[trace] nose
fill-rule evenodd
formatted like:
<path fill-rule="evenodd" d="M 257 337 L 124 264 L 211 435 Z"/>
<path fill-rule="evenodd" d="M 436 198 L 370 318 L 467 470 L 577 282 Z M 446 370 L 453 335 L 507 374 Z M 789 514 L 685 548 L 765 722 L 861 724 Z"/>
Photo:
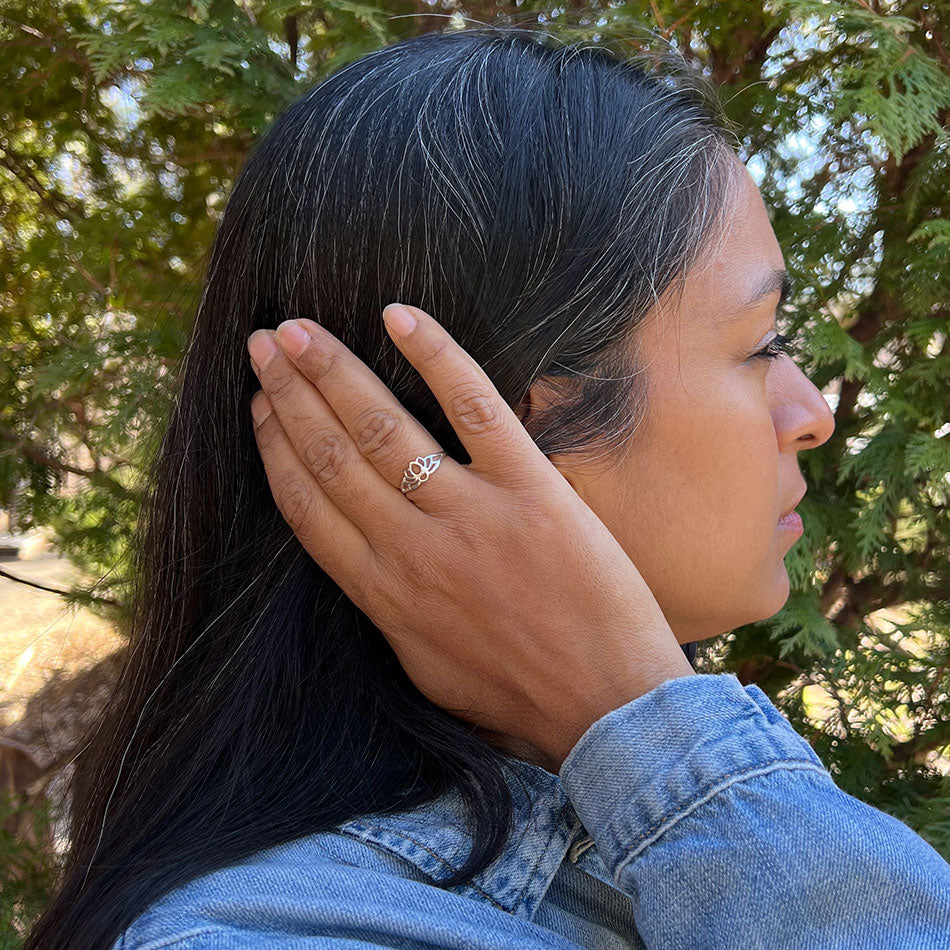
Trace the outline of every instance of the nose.
<path fill-rule="evenodd" d="M 826 442 L 834 432 L 835 424 L 834 415 L 821 392 L 791 359 L 786 358 L 778 360 L 770 369 L 768 374 L 771 413 L 779 441 L 780 447 L 798 451 L 814 448 Z"/>

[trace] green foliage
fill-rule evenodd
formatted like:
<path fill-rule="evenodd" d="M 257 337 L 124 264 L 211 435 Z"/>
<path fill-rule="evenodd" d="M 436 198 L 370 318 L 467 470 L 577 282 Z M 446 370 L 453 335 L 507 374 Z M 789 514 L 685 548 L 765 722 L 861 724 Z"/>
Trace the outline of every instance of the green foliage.
<path fill-rule="evenodd" d="M 58 877 L 59 864 L 49 838 L 52 825 L 52 807 L 47 799 L 43 798 L 34 803 L 24 804 L 8 793 L 0 791 L 0 950 L 17 950 L 22 944 L 23 938 L 32 922 L 38 918 Z M 8 823 L 16 825 L 16 830 L 7 827 Z"/>
<path fill-rule="evenodd" d="M 909 4 L 892 4 L 887 16 L 868 5 L 851 3 L 834 3 L 827 0 L 779 0 L 778 9 L 792 20 L 799 20 L 812 25 L 815 38 L 848 55 L 838 60 L 833 80 L 835 95 L 832 117 L 837 123 L 856 118 L 881 138 L 894 160 L 899 162 L 912 147 L 930 133 L 944 139 L 947 134 L 939 117 L 941 110 L 950 107 L 950 81 L 945 64 L 939 64 L 915 45 L 913 35 L 921 26 Z M 910 16 L 898 15 L 905 6 Z"/>
<path fill-rule="evenodd" d="M 826 618 L 820 608 L 819 600 L 813 591 L 792 591 L 782 611 L 768 622 L 771 638 L 778 644 L 778 655 L 780 659 L 792 652 L 804 653 L 821 658 L 834 650 L 838 643 L 836 629 Z"/>
<path fill-rule="evenodd" d="M 950 755 L 950 573 L 950 435 L 947 381 L 950 377 L 950 6 L 897 0 L 774 0 L 770 3 L 613 0 L 586 8 L 563 34 L 638 45 L 631 25 L 653 26 L 716 81 L 741 138 L 741 156 L 756 176 L 797 289 L 777 320 L 798 339 L 798 361 L 835 407 L 836 433 L 826 444 L 799 457 L 810 490 L 801 508 L 807 531 L 786 558 L 792 595 L 776 617 L 735 630 L 715 643 L 716 663 L 765 688 L 817 750 L 844 789 L 903 818 L 950 858 L 947 781 L 935 758 Z M 64 550 L 103 582 L 73 596 L 121 611 L 127 595 L 127 544 L 140 499 L 141 477 L 164 425 L 198 297 L 203 260 L 231 183 L 250 145 L 281 109 L 325 74 L 373 49 L 425 29 L 453 29 L 452 11 L 486 23 L 514 14 L 557 27 L 564 9 L 536 1 L 432 8 L 422 1 L 194 0 L 8 0 L 0 19 L 0 327 L 6 358 L 0 362 L 0 505 L 15 500 L 20 526 L 50 525 Z M 809 688 L 825 690 L 829 706 L 817 712 Z"/>

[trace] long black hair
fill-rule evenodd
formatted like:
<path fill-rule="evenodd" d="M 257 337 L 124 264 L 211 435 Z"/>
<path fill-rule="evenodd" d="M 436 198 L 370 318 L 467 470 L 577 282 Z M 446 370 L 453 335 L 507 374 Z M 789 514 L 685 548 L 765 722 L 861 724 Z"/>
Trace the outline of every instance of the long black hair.
<path fill-rule="evenodd" d="M 453 887 L 491 864 L 505 845 L 511 812 L 504 754 L 464 722 L 431 703 L 411 684 L 384 638 L 300 546 L 275 506 L 253 435 L 248 401 L 259 386 L 245 353 L 248 334 L 297 315 L 319 320 L 374 369 L 454 459 L 470 461 L 436 401 L 384 332 L 380 310 L 392 300 L 413 303 L 433 314 L 488 372 L 504 399 L 518 408 L 533 381 L 545 376 L 561 395 L 557 403 L 524 423 L 545 454 L 617 450 L 632 434 L 645 408 L 642 379 L 631 362 L 629 336 L 660 295 L 682 277 L 721 227 L 732 135 L 710 87 L 683 64 L 679 71 L 523 28 L 483 27 L 421 36 L 376 51 L 334 73 L 288 109 L 256 146 L 236 182 L 218 230 L 173 412 L 152 469 L 135 552 L 132 635 L 125 667 L 111 704 L 75 765 L 70 852 L 60 891 L 28 940 L 32 949 L 103 948 L 159 896 L 190 879 L 292 838 L 328 829 L 359 814 L 412 807 L 455 787 L 469 808 L 473 847 L 465 866 L 441 886 Z"/>

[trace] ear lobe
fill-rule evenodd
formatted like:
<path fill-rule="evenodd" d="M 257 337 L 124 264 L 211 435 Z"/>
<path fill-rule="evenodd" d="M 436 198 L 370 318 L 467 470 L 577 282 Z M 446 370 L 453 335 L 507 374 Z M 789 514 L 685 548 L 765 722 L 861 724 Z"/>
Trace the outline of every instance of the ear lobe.
<path fill-rule="evenodd" d="M 532 383 L 527 393 L 516 410 L 516 414 L 524 427 L 531 434 L 531 421 L 537 418 L 538 414 L 551 408 L 564 400 L 565 396 L 562 386 L 558 381 L 542 376 Z M 576 493 L 580 494 L 574 480 L 575 474 L 554 454 L 544 455 L 558 471 Z"/>
<path fill-rule="evenodd" d="M 537 379 L 532 383 L 517 410 L 517 414 L 523 425 L 528 418 L 556 405 L 564 399 L 564 395 L 556 382 L 542 376 Z"/>

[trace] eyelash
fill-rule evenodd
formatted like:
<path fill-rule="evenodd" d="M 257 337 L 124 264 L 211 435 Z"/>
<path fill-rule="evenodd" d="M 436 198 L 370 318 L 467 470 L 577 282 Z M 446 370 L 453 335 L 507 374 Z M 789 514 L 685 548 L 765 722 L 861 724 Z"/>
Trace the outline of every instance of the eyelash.
<path fill-rule="evenodd" d="M 771 361 L 778 359 L 782 355 L 791 353 L 794 349 L 793 337 L 778 334 L 769 341 L 769 342 L 763 349 L 752 354 L 752 359 L 761 358 Z"/>

